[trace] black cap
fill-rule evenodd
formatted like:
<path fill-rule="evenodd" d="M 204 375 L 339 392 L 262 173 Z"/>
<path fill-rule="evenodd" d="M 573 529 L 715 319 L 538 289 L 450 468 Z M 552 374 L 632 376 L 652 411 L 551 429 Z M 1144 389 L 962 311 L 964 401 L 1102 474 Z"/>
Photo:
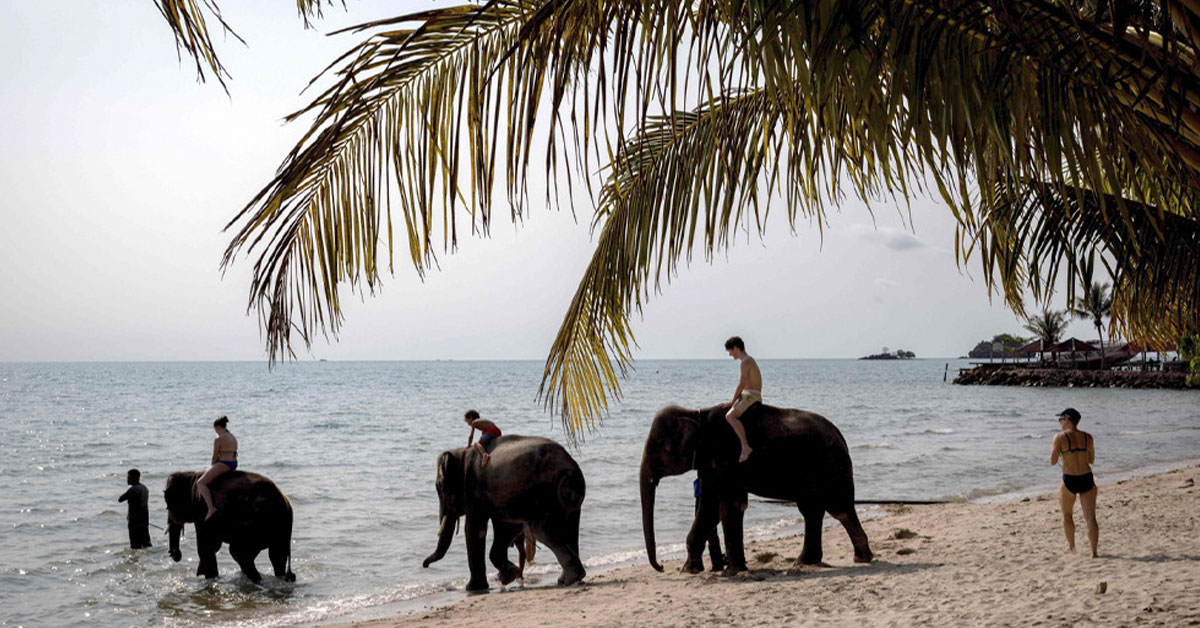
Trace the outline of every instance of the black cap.
<path fill-rule="evenodd" d="M 1057 417 L 1065 417 L 1069 419 L 1074 423 L 1078 423 L 1081 419 L 1081 416 L 1079 412 L 1073 408 L 1067 408 L 1059 413 Z"/>

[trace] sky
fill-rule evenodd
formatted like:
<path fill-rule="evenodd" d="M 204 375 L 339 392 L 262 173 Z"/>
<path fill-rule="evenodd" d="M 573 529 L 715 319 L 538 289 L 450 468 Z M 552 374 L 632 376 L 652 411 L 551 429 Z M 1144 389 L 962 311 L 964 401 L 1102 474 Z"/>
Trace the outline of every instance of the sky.
<path fill-rule="evenodd" d="M 231 236 L 221 229 L 269 179 L 306 127 L 282 122 L 282 117 L 308 103 L 301 90 L 318 71 L 359 40 L 356 35 L 324 35 L 342 27 L 445 3 L 351 1 L 305 31 L 292 1 L 224 2 L 222 13 L 249 45 L 227 39 L 217 49 L 232 75 L 227 96 L 215 82 L 199 84 L 189 58 L 180 63 L 170 31 L 150 0 L 122 2 L 48 0 L 0 3 L 0 218 L 0 361 L 263 360 L 267 357 L 256 315 L 246 313 L 252 259 L 240 259 L 223 276 L 218 265 Z M 939 199 L 918 197 L 909 208 L 877 203 L 873 215 L 851 200 L 830 214 L 824 234 L 803 220 L 790 231 L 779 205 L 762 237 L 743 229 L 732 248 L 710 263 L 698 256 L 635 317 L 636 358 L 724 358 L 723 341 L 737 333 L 758 358 L 839 358 L 903 347 L 922 357 L 957 357 L 996 333 L 1022 333 L 1020 322 L 984 284 L 976 261 L 959 268 L 954 261 L 954 220 Z M 521 225 L 511 225 L 500 207 L 489 238 L 460 238 L 458 251 L 439 255 L 440 268 L 421 281 L 411 267 L 399 265 L 376 296 L 349 299 L 338 339 L 319 338 L 302 360 L 544 359 L 592 250 L 589 203 L 581 198 L 578 214 L 535 206 Z M 1085 339 L 1096 335 L 1088 323 L 1074 322 L 1068 332 Z"/>

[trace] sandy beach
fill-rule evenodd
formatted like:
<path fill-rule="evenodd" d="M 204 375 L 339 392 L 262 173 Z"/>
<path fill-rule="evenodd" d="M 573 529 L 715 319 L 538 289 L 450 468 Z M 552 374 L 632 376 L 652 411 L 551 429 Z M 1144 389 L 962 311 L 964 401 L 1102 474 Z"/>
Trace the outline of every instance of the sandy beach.
<path fill-rule="evenodd" d="M 448 607 L 378 620 L 339 625 L 366 628 L 480 625 L 491 626 L 692 626 L 705 624 L 755 626 L 1200 626 L 1200 466 L 1100 486 L 1098 516 L 1101 533 L 1098 560 L 1089 557 L 1082 516 L 1076 506 L 1077 550 L 1068 555 L 1055 493 L 1017 502 L 978 504 L 965 503 L 894 508 L 891 515 L 864 523 L 877 559 L 866 565 L 853 564 L 850 543 L 840 527 L 825 530 L 825 567 L 794 566 L 801 544 L 797 537 L 747 544 L 751 572 L 728 578 L 709 573 L 693 576 L 677 572 L 681 560 L 666 561 L 664 574 L 642 565 L 590 576 L 584 585 L 568 588 L 531 587 L 470 597 Z"/>

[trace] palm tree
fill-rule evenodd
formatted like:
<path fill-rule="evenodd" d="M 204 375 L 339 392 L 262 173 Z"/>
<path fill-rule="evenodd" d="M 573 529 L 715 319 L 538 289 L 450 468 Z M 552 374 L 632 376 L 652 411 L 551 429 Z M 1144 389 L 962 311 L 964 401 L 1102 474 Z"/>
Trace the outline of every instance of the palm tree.
<path fill-rule="evenodd" d="M 311 126 L 271 180 L 234 218 L 224 268 L 240 254 L 256 257 L 248 307 L 259 312 L 272 361 L 320 333 L 336 335 L 343 320 L 338 288 L 372 292 L 399 247 L 422 276 L 440 251 L 454 251 L 460 230 L 488 234 L 498 176 L 514 221 L 527 210 L 530 156 L 545 153 L 547 203 L 571 204 L 577 187 L 594 201 L 595 250 L 547 357 L 541 393 L 572 435 L 601 415 L 632 360 L 631 314 L 698 253 L 711 261 L 740 232 L 761 231 L 773 203 L 782 204 L 793 227 L 804 218 L 821 228 L 825 211 L 847 193 L 872 204 L 887 196 L 904 201 L 935 189 L 959 221 L 956 248 L 960 262 L 977 259 L 989 286 L 999 289 L 1015 312 L 1025 312 L 1025 293 L 1046 304 L 1057 280 L 1089 277 L 1094 259 L 1104 260 L 1114 286 L 1112 324 L 1139 338 L 1174 340 L 1200 321 L 1200 264 L 1200 207 L 1200 9 L 1195 2 L 1024 0 L 809 0 L 797 3 L 627 0 L 494 0 L 480 4 L 436 9 L 349 29 L 366 37 L 322 74 L 323 91 L 288 120 L 309 119 Z M 220 76 L 205 30 L 172 24 L 190 54 Z M 325 3 L 299 1 L 305 19 Z M 197 4 L 157 0 L 161 7 Z"/>
<path fill-rule="evenodd" d="M 1044 363 L 1044 353 L 1047 346 L 1053 346 L 1059 342 L 1067 327 L 1067 312 L 1044 309 L 1039 315 L 1027 318 L 1027 322 L 1023 327 L 1035 335 L 1041 342 L 1041 358 Z"/>
<path fill-rule="evenodd" d="M 1069 309 L 1070 313 L 1076 318 L 1082 320 L 1091 320 L 1100 338 L 1101 360 L 1101 369 L 1106 369 L 1106 362 L 1104 352 L 1103 322 L 1106 317 L 1110 316 L 1112 308 L 1112 299 L 1109 293 L 1109 283 L 1092 282 L 1091 284 L 1085 284 L 1083 295 L 1074 299 Z"/>

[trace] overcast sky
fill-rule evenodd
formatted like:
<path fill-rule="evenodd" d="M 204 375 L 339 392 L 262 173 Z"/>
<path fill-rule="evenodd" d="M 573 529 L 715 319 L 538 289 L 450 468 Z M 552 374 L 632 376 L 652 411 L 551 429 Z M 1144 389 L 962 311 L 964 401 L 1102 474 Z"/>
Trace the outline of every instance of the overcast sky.
<path fill-rule="evenodd" d="M 256 317 L 245 314 L 250 261 L 241 260 L 223 279 L 217 266 L 229 238 L 221 228 L 264 185 L 305 127 L 280 120 L 306 102 L 299 92 L 313 75 L 356 41 L 355 35 L 324 36 L 339 27 L 444 3 L 352 2 L 305 32 L 290 0 L 221 3 L 227 19 L 249 43 L 248 49 L 230 40 L 219 47 L 232 76 L 229 98 L 216 84 L 198 84 L 188 60 L 177 62 L 172 35 L 150 0 L 115 2 L 49 1 L 0 3 L 0 361 L 55 360 L 256 360 L 266 356 Z M 762 358 L 856 357 L 886 347 L 910 349 L 922 357 L 964 355 L 978 340 L 1022 328 L 998 298 L 990 302 L 977 265 L 955 267 L 952 216 L 932 197 L 913 203 L 913 231 L 906 228 L 895 205 L 878 204 L 875 220 L 855 201 L 832 214 L 823 242 L 815 228 L 802 222 L 793 235 L 776 213 L 764 239 L 743 234 L 730 252 L 710 264 L 699 258 L 653 300 L 633 326 L 640 345 L 637 358 L 725 358 L 721 343 L 731 334 L 743 335 L 752 354 Z M 441 268 L 421 283 L 410 267 L 399 266 L 377 297 L 349 304 L 340 342 L 319 341 L 305 359 L 543 359 L 591 251 L 589 217 L 535 207 L 523 227 L 497 221 L 490 239 L 464 239 L 457 254 L 440 256 Z M 1090 339 L 1088 324 L 1072 323 L 1071 333 Z"/>

